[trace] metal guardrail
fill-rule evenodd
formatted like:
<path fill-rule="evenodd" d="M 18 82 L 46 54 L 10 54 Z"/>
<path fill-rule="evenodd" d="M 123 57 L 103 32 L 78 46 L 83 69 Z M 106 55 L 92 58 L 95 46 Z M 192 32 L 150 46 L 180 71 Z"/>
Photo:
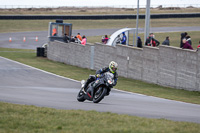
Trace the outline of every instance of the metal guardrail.
<path fill-rule="evenodd" d="M 136 15 L 0 15 L 0 20 L 4 19 L 9 20 L 20 20 L 27 19 L 31 20 L 40 19 L 63 19 L 67 20 L 68 19 L 136 19 Z M 151 19 L 168 18 L 187 18 L 200 17 L 200 13 L 184 13 L 182 14 L 151 14 Z M 139 14 L 139 19 L 144 19 L 146 15 L 142 14 L 140 16 Z"/>

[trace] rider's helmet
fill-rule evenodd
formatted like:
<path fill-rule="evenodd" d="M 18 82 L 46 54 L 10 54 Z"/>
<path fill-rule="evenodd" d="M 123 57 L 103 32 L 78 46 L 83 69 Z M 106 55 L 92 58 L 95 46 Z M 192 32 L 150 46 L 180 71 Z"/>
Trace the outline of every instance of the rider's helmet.
<path fill-rule="evenodd" d="M 110 72 L 115 73 L 117 69 L 118 65 L 116 62 L 112 61 L 111 61 L 109 65 L 109 68 Z"/>

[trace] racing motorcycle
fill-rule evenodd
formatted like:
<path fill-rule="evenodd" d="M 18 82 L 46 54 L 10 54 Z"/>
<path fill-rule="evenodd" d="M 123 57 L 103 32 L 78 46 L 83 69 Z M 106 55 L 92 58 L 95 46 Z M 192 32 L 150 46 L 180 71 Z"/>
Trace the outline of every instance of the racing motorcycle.
<path fill-rule="evenodd" d="M 85 91 L 86 93 L 83 92 L 83 87 L 85 83 L 85 80 L 82 80 L 81 83 L 82 84 L 81 89 L 78 94 L 77 99 L 80 102 L 84 102 L 86 100 L 93 101 L 95 103 L 99 103 L 104 97 L 104 96 L 108 95 L 111 89 L 112 87 L 113 89 L 114 79 L 114 75 L 112 73 L 108 72 L 107 72 L 103 74 L 98 78 L 94 81 L 89 84 L 85 89 Z"/>

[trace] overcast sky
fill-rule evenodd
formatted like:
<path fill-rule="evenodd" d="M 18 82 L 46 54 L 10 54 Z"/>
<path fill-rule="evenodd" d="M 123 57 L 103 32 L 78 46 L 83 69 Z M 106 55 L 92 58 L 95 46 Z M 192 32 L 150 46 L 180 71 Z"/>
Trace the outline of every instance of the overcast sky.
<path fill-rule="evenodd" d="M 135 5 L 137 4 L 137 0 L 0 0 L 1 1 L 0 3 L 1 7 L 3 5 L 31 5 L 36 6 L 34 5 L 49 6 L 112 6 L 117 5 L 115 6 L 124 5 Z M 200 4 L 200 0 L 151 0 L 151 5 L 172 5 L 193 4 Z M 146 0 L 140 0 L 140 5 L 146 5 Z"/>

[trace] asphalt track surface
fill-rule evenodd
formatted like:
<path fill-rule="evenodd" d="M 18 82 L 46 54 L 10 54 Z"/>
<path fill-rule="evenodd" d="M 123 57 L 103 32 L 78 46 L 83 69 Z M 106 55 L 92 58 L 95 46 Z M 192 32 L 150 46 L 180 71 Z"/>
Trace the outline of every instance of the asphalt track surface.
<path fill-rule="evenodd" d="M 184 121 L 191 122 L 200 123 L 200 105 L 187 103 L 148 96 L 134 93 L 130 93 L 116 90 L 112 90 L 109 96 L 105 97 L 100 103 L 96 104 L 89 101 L 79 102 L 75 99 L 77 95 L 81 86 L 79 81 L 77 81 L 59 76 L 31 67 L 2 57 L 0 57 L 0 101 L 12 103 L 29 105 L 33 105 L 41 107 L 47 107 L 59 109 L 64 109 L 69 110 L 73 109 L 90 110 L 95 110 L 101 112 L 109 112 L 121 114 L 126 114 L 136 116 L 151 118 L 163 118 L 176 121 Z"/>
<path fill-rule="evenodd" d="M 7 33 L 0 33 L 0 47 L 11 48 L 30 49 L 36 49 L 37 47 L 41 47 L 44 43 L 48 42 L 48 37 L 47 39 L 48 33 L 47 31 L 35 31 L 33 32 L 25 32 Z M 81 35 L 92 36 L 97 36 L 110 35 L 120 29 L 83 29 L 81 30 L 73 30 L 72 32 L 74 36 L 78 33 L 81 33 Z M 161 32 L 175 32 L 196 31 L 200 31 L 200 27 L 196 26 L 192 27 L 152 27 L 150 30 L 150 32 L 156 33 Z M 144 32 L 144 29 L 139 29 L 139 33 L 140 33 Z M 9 42 L 9 39 L 11 36 L 12 42 Z M 24 43 L 23 38 L 26 37 L 26 41 Z M 36 36 L 38 37 L 38 41 L 34 41 L 36 40 Z M 99 43 L 101 40 L 101 38 L 99 38 Z"/>

